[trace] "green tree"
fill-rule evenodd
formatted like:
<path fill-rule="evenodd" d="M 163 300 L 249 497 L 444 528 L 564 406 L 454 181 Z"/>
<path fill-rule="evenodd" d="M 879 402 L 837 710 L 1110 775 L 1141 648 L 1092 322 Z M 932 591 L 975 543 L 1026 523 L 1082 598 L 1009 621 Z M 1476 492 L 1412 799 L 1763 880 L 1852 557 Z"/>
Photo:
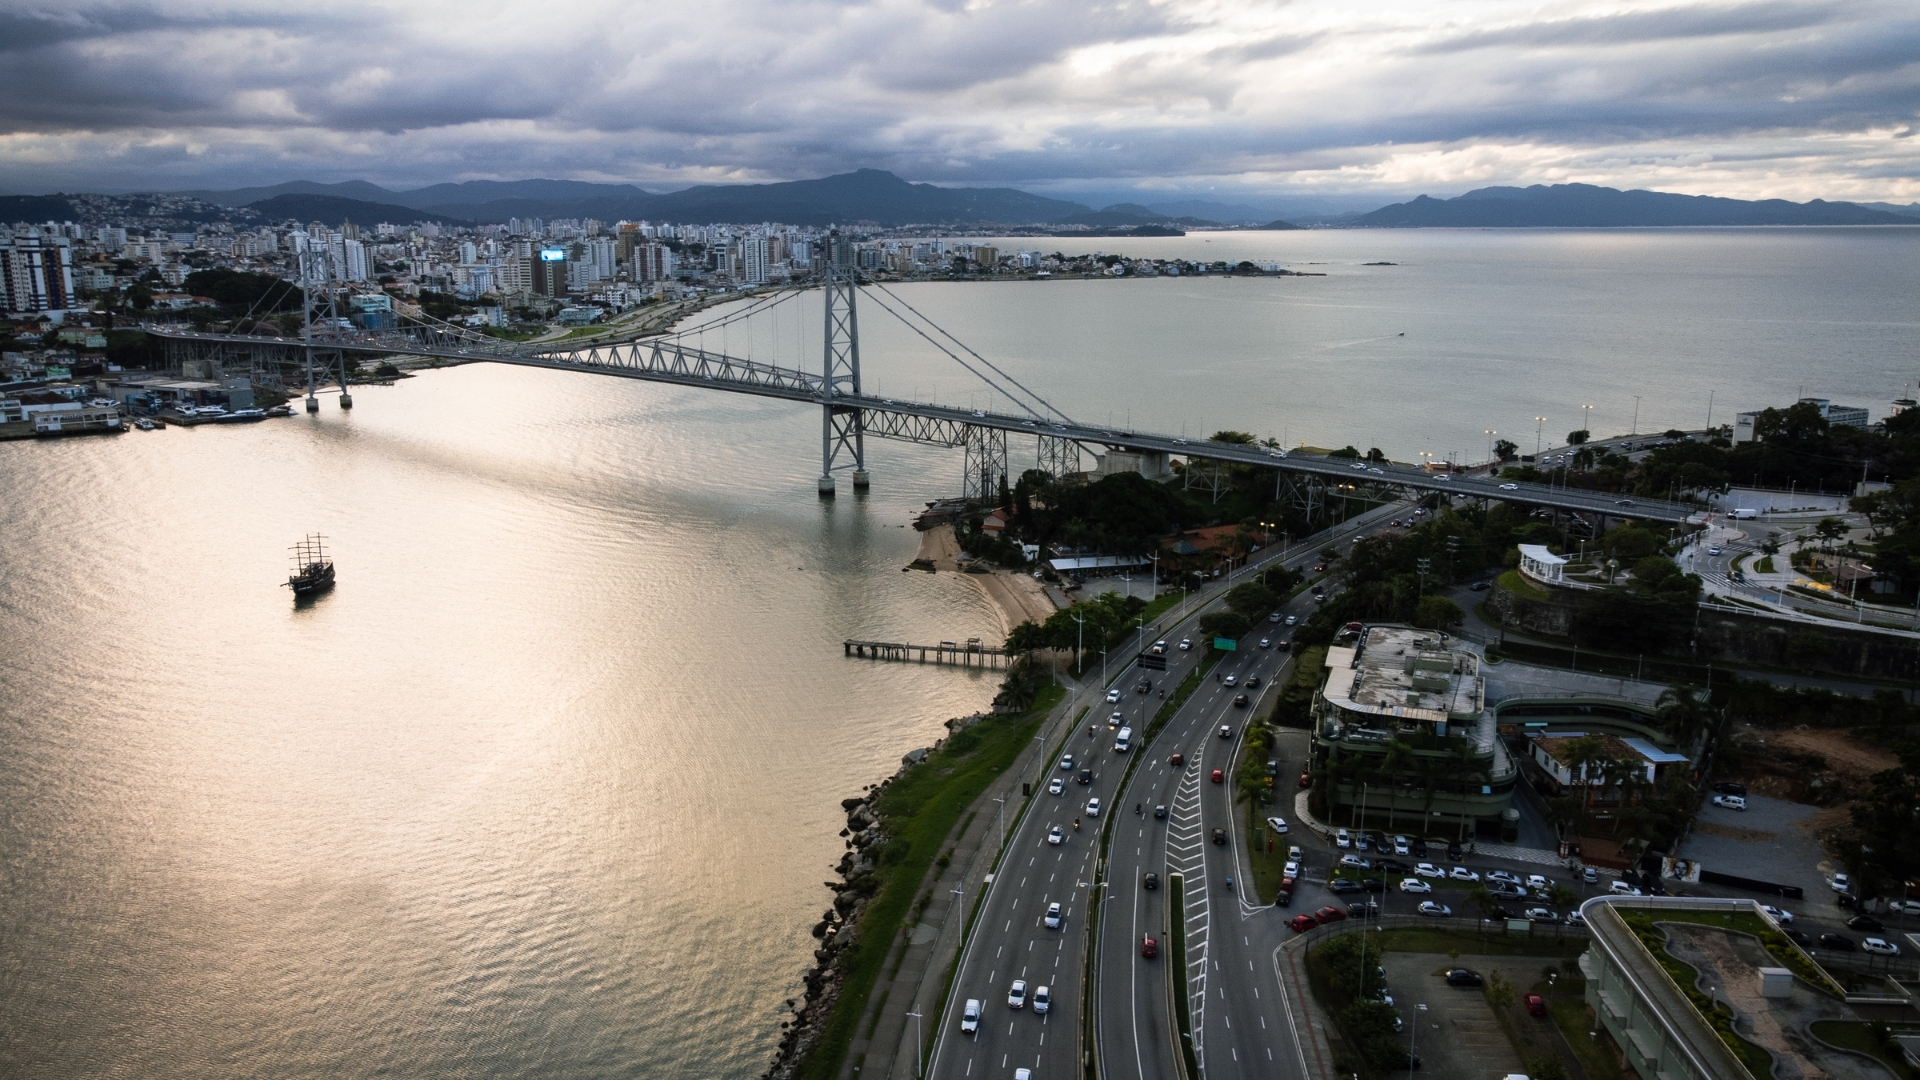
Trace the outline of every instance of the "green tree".
<path fill-rule="evenodd" d="M 1580 429 L 1568 433 L 1566 441 L 1568 445 L 1579 446 L 1588 442 L 1590 437 L 1590 431 L 1586 429 Z"/>
<path fill-rule="evenodd" d="M 1269 588 L 1257 582 L 1248 582 L 1233 587 L 1227 594 L 1226 601 L 1229 609 L 1246 617 L 1250 620 L 1264 616 L 1278 605 L 1279 599 Z"/>
<path fill-rule="evenodd" d="M 1417 603 L 1413 620 L 1414 625 L 1424 628 L 1450 632 L 1458 628 L 1464 620 L 1464 612 L 1458 604 L 1450 598 L 1436 594 L 1422 597 Z"/>
<path fill-rule="evenodd" d="M 1377 1069 L 1389 1069 L 1402 1064 L 1406 1052 L 1395 1030 L 1397 1014 L 1393 1007 L 1377 1000 L 1362 1000 L 1351 1003 L 1340 1012 L 1341 1023 L 1358 1053 Z"/>
<path fill-rule="evenodd" d="M 1512 460 L 1517 454 L 1518 448 L 1517 444 L 1507 439 L 1500 439 L 1494 443 L 1493 450 L 1497 459 L 1503 461 Z"/>
<path fill-rule="evenodd" d="M 1354 933 L 1340 936 L 1317 947 L 1316 951 L 1327 971 L 1329 980 L 1336 991 L 1350 998 L 1370 998 L 1385 989 L 1385 979 L 1379 968 L 1382 951 L 1374 937 L 1364 933 Z"/>
<path fill-rule="evenodd" d="M 1207 613 L 1200 618 L 1198 625 L 1199 632 L 1204 637 L 1238 639 L 1246 635 L 1251 630 L 1251 621 L 1245 616 L 1233 611 Z"/>

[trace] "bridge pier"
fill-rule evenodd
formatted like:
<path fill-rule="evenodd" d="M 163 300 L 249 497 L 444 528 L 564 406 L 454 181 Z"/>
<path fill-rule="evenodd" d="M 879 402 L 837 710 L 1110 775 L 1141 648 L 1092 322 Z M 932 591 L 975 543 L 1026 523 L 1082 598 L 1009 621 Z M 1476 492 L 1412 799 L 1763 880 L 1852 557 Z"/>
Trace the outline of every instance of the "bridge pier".
<path fill-rule="evenodd" d="M 868 490 L 870 482 L 869 473 L 863 469 L 855 469 L 852 474 L 853 482 L 853 486 L 856 492 Z"/>
<path fill-rule="evenodd" d="M 350 410 L 353 406 L 351 395 L 343 388 L 339 398 L 339 406 L 344 410 Z"/>
<path fill-rule="evenodd" d="M 824 474 L 818 478 L 818 493 L 820 498 L 835 498 L 835 481 L 831 474 Z"/>
<path fill-rule="evenodd" d="M 305 400 L 305 407 L 307 412 L 312 413 L 316 413 L 320 410 L 320 405 L 317 398 L 310 394 Z"/>

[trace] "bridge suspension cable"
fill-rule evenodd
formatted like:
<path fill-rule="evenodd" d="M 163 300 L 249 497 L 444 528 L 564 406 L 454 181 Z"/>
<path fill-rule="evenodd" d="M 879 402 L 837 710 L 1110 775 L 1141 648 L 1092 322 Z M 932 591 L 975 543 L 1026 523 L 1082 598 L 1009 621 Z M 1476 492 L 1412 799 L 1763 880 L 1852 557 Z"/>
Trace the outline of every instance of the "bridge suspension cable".
<path fill-rule="evenodd" d="M 950 341 L 1012 384 L 1058 418 L 1070 424 L 1075 422 L 1072 418 L 1004 371 L 912 306 L 908 301 L 889 290 L 883 283 L 873 282 L 874 287 L 895 300 Z M 957 356 L 930 338 L 877 298 L 876 303 L 907 325 L 970 371 L 974 370 Z M 979 376 L 985 381 L 1034 416 L 1041 419 L 1045 417 L 984 376 Z"/>

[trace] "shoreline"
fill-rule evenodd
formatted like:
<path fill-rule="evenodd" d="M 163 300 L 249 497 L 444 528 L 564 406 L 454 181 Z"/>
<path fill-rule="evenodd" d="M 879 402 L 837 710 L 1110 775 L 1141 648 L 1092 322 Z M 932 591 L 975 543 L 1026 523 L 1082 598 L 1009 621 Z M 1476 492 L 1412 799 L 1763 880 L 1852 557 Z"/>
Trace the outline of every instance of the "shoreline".
<path fill-rule="evenodd" d="M 1045 622 L 1057 609 L 1041 585 L 1027 573 L 1000 569 L 976 572 L 962 570 L 957 562 L 961 552 L 951 524 L 935 526 L 922 532 L 915 560 L 916 568 L 930 566 L 934 572 L 957 573 L 979 587 L 1001 620 L 1003 639 L 1017 625 L 1025 621 Z"/>

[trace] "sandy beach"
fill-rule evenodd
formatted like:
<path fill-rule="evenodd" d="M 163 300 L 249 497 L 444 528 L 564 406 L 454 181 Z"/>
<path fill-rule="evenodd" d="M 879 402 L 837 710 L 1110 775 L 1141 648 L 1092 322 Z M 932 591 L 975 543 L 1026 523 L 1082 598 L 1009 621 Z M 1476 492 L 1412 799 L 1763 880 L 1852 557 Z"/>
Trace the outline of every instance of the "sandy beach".
<path fill-rule="evenodd" d="M 933 566 L 937 572 L 958 573 L 981 588 L 1000 615 L 1004 634 L 1023 621 L 1043 622 L 1057 610 L 1053 602 L 1045 593 L 1040 583 L 1027 573 L 997 569 L 986 573 L 963 573 L 956 559 L 961 553 L 952 526 L 943 525 L 922 532 L 916 560 Z"/>

